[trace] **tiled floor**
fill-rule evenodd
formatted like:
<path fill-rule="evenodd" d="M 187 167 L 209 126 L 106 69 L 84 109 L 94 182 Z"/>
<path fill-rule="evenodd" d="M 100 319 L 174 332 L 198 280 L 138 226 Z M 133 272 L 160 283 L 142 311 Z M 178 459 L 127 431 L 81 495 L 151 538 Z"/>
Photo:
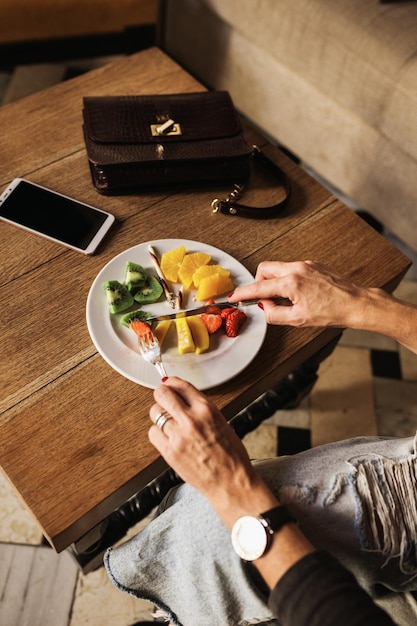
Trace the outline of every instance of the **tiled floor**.
<path fill-rule="evenodd" d="M 295 410 L 278 412 L 244 440 L 252 457 L 258 458 L 296 451 L 307 447 L 358 435 L 413 435 L 417 428 L 417 358 L 398 346 L 394 341 L 367 333 L 347 331 L 334 352 L 321 366 L 319 379 L 311 395 Z M 68 552 L 58 555 L 43 544 L 40 529 L 17 498 L 6 480 L 0 476 L 0 625 L 11 626 L 131 626 L 140 620 L 151 619 L 152 606 L 125 594 L 112 586 L 103 569 L 83 575 Z M 60 65 L 19 68 L 11 82 L 9 74 L 0 74 L 0 99 L 4 94 L 4 102 L 12 100 L 38 88 L 44 88 L 68 75 L 68 67 Z M 417 269 L 413 266 L 397 292 L 398 296 L 417 303 Z M 69 73 L 83 71 L 85 64 L 73 64 Z M 405 250 L 414 261 L 417 255 Z M 393 242 L 404 249 L 399 242 Z"/>

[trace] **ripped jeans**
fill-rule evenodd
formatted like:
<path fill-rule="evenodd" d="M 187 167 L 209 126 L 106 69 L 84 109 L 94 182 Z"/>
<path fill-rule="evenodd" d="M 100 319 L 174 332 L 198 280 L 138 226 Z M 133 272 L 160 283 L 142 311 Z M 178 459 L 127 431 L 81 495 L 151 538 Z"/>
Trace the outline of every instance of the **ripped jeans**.
<path fill-rule="evenodd" d="M 254 462 L 257 470 L 282 502 L 288 505 L 305 534 L 317 548 L 330 552 L 355 575 L 359 583 L 375 598 L 392 590 L 403 592 L 417 590 L 417 436 L 403 439 L 376 437 L 357 438 L 318 447 L 295 455 Z M 231 547 L 230 534 L 204 498 L 187 484 L 170 491 L 162 504 L 155 519 L 135 537 L 117 548 L 108 550 L 105 557 L 107 571 L 114 584 L 123 590 L 152 602 L 169 616 L 173 624 L 207 626 L 263 624 L 278 624 L 268 609 L 265 598 L 254 584 L 246 566 L 237 556 Z"/>

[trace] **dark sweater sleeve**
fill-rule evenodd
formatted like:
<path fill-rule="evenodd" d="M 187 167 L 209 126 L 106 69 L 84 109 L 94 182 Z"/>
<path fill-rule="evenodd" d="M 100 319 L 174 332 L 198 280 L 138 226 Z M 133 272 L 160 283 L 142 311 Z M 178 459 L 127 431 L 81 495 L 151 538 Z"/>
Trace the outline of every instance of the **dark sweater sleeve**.
<path fill-rule="evenodd" d="M 308 555 L 295 564 L 281 579 L 270 594 L 268 603 L 271 610 L 284 626 L 396 626 L 390 616 L 377 606 L 370 597 L 358 584 L 353 575 L 344 568 L 330 555 L 324 552 L 315 552 Z"/>

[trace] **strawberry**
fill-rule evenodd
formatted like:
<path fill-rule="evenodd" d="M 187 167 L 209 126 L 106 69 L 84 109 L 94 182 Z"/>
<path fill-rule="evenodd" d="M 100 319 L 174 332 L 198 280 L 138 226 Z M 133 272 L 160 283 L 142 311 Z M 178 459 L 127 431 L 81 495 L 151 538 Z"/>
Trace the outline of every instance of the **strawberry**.
<path fill-rule="evenodd" d="M 219 315 L 220 317 L 222 309 L 219 307 L 215 305 L 213 305 L 208 308 L 207 307 L 206 313 L 217 315 Z"/>
<path fill-rule="evenodd" d="M 200 317 L 203 322 L 208 330 L 209 334 L 212 334 L 218 330 L 222 325 L 222 319 L 220 314 L 207 312 L 201 314 Z"/>
<path fill-rule="evenodd" d="M 227 308 L 222 309 L 221 314 L 223 321 L 228 317 L 228 315 L 237 310 L 236 309 L 235 307 L 229 307 Z"/>
<path fill-rule="evenodd" d="M 205 305 L 208 306 L 206 312 L 209 313 L 220 315 L 222 309 L 218 306 L 215 304 L 215 300 L 211 297 L 210 299 L 206 301 Z M 213 305 L 211 306 L 208 305 Z"/>
<path fill-rule="evenodd" d="M 148 335 L 152 335 L 152 331 L 150 325 L 147 323 L 143 321 L 139 320 L 133 320 L 130 325 L 130 327 L 138 336 L 139 337 L 143 337 Z"/>
<path fill-rule="evenodd" d="M 247 318 L 246 314 L 242 311 L 237 309 L 233 309 L 223 320 L 224 325 L 225 329 L 226 335 L 230 337 L 236 337 L 239 333 L 240 328 Z"/>

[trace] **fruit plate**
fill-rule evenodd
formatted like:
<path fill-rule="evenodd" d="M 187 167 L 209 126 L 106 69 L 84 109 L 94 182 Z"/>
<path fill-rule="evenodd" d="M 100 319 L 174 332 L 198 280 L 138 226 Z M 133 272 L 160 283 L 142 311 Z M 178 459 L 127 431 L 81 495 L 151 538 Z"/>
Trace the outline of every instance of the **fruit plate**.
<path fill-rule="evenodd" d="M 134 332 L 120 323 L 121 314 L 110 315 L 103 283 L 108 280 L 118 280 L 123 283 L 126 262 L 131 261 L 141 265 L 152 274 L 157 275 L 147 247 L 152 244 L 160 260 L 163 253 L 182 245 L 186 246 L 187 252 L 204 252 L 212 256 L 211 263 L 220 265 L 231 272 L 231 277 L 235 286 L 253 282 L 253 275 L 233 257 L 219 249 L 196 241 L 177 239 L 164 239 L 139 244 L 122 252 L 105 265 L 95 279 L 89 291 L 86 307 L 87 326 L 92 340 L 99 353 L 111 367 L 124 376 L 134 382 L 153 389 L 160 384 L 160 378 L 155 367 L 143 360 L 139 353 L 137 339 Z M 263 312 L 256 305 L 244 308 L 248 318 L 236 338 L 229 338 L 221 329 L 210 337 L 210 347 L 208 351 L 198 355 L 191 353 L 180 355 L 177 349 L 175 323 L 171 325 L 162 347 L 162 356 L 168 375 L 178 376 L 189 381 L 201 390 L 209 389 L 230 380 L 246 368 L 256 355 L 261 347 L 265 337 L 267 326 Z M 174 312 L 164 298 L 156 303 L 143 305 L 139 308 L 156 316 Z M 195 291 L 186 290 L 183 299 L 183 308 L 193 308 L 203 304 L 195 301 Z M 181 285 L 173 284 L 173 289 L 176 293 Z"/>

